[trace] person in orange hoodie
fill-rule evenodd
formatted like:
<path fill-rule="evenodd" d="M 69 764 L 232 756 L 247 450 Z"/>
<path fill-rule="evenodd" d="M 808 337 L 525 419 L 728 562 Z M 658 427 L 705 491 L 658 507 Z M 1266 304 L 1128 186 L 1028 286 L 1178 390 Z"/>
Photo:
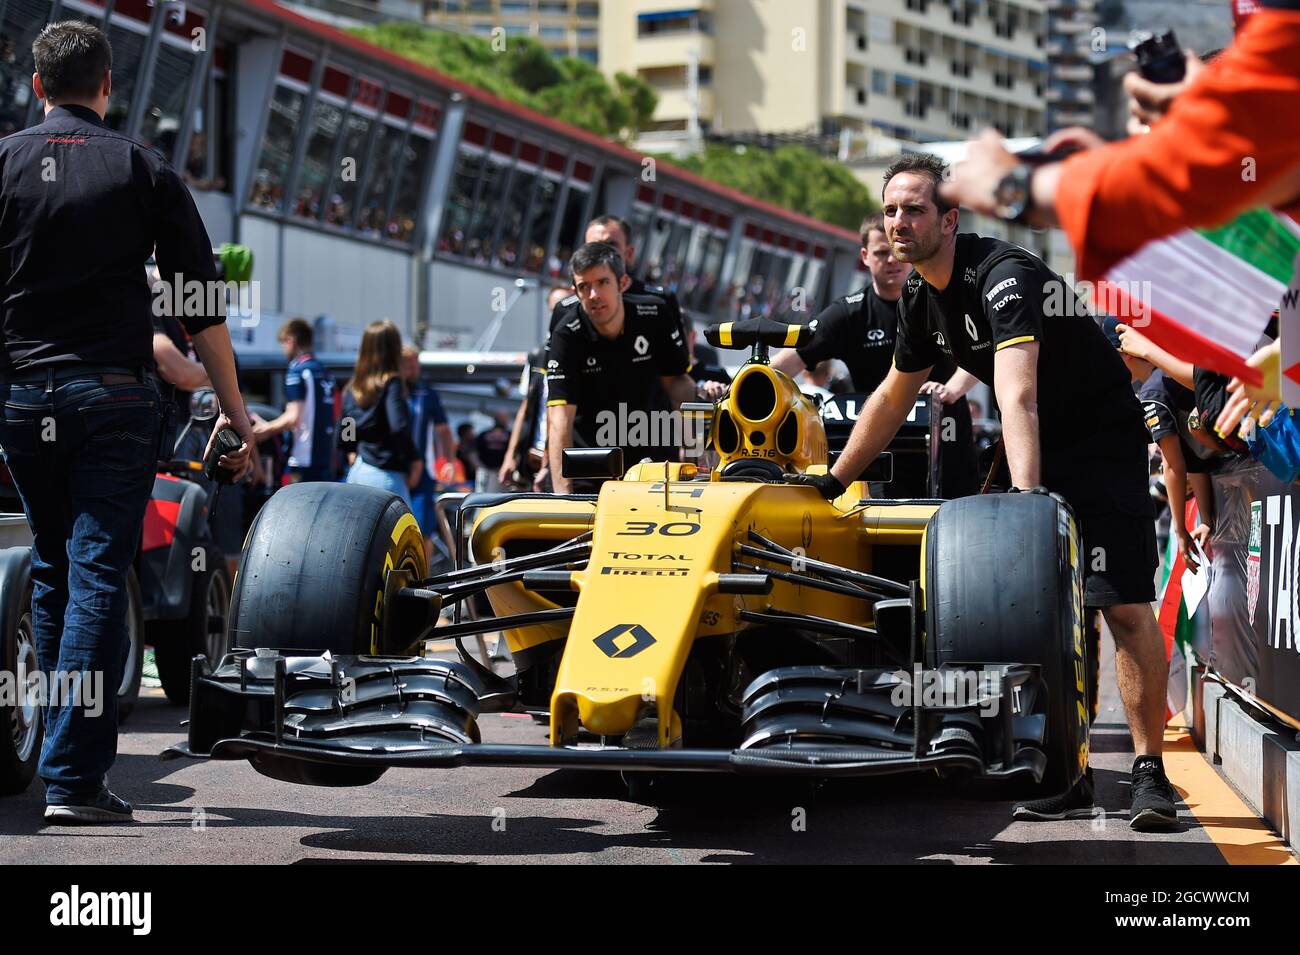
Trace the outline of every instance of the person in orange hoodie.
<path fill-rule="evenodd" d="M 968 157 L 944 188 L 944 198 L 973 210 L 1038 227 L 1060 225 L 1071 242 L 1081 279 L 1093 280 L 1148 241 L 1188 227 L 1220 225 L 1248 208 L 1270 207 L 1300 221 L 1300 31 L 1300 0 L 1237 1 L 1233 15 L 1244 21 L 1232 45 L 1206 67 L 1189 57 L 1189 73 L 1183 84 L 1154 85 L 1133 74 L 1124 83 L 1134 100 L 1133 117 L 1151 128 L 1148 134 L 1105 145 L 1091 132 L 1075 128 L 1060 131 L 1043 144 L 1048 153 L 1065 146 L 1081 149 L 1062 161 L 1035 166 L 1020 161 L 992 131 L 971 144 Z M 1278 398 L 1278 354 L 1275 347 L 1252 356 L 1251 363 L 1264 369 L 1265 384 L 1257 389 L 1235 382 L 1235 400 L 1225 409 L 1219 428 L 1234 427 L 1253 402 Z"/>

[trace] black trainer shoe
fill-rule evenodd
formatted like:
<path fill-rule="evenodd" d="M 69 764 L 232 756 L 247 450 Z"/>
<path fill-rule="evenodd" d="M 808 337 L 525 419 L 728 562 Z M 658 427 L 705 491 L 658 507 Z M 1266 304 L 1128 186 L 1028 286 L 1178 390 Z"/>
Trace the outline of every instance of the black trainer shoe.
<path fill-rule="evenodd" d="M 1068 819 L 1090 818 L 1096 814 L 1095 797 L 1091 766 L 1071 789 L 1062 794 L 1020 803 L 1015 806 L 1012 813 L 1014 819 L 1025 821 L 1058 821 Z"/>
<path fill-rule="evenodd" d="M 1138 831 L 1167 831 L 1177 828 L 1178 822 L 1176 806 L 1177 797 L 1165 774 L 1162 762 L 1158 757 L 1140 756 L 1135 760 L 1131 775 L 1131 806 L 1129 814 L 1131 829 Z"/>
<path fill-rule="evenodd" d="M 109 824 L 129 822 L 133 820 L 133 808 L 130 804 L 118 797 L 105 787 L 100 790 L 95 796 L 87 798 L 75 798 L 72 802 L 48 804 L 46 808 L 44 817 L 46 821 L 56 824 Z"/>

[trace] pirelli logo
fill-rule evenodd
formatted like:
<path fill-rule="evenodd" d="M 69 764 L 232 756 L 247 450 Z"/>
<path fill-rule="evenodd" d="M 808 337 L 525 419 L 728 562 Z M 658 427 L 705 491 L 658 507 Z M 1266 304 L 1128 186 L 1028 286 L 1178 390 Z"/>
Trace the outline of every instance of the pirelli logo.
<path fill-rule="evenodd" d="M 1017 279 L 1013 277 L 1002 281 L 995 286 L 990 291 L 986 293 L 986 300 L 992 302 L 995 296 L 1000 292 L 1006 289 L 1017 285 Z"/>
<path fill-rule="evenodd" d="M 601 575 L 628 576 L 675 577 L 686 577 L 689 572 L 688 568 L 665 567 L 613 566 L 606 566 L 601 569 Z"/>

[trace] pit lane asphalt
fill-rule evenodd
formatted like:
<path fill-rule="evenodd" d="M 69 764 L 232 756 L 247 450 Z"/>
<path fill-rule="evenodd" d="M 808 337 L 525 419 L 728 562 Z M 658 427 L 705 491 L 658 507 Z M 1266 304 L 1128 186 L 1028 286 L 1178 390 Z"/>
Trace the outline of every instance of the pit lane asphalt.
<path fill-rule="evenodd" d="M 1008 799 L 967 798 L 934 777 L 895 777 L 831 782 L 815 792 L 806 784 L 752 778 L 688 777 L 677 779 L 659 807 L 627 802 L 617 773 L 476 768 L 441 771 L 392 770 L 370 787 L 342 789 L 308 788 L 263 778 L 246 764 L 158 760 L 160 750 L 183 737 L 183 709 L 168 705 L 159 690 L 147 690 L 123 731 L 111 786 L 136 805 L 136 822 L 128 826 L 52 827 L 42 821 L 43 793 L 39 780 L 20 796 L 0 799 L 0 863 L 325 863 L 342 861 L 496 863 L 743 863 L 747 862 L 972 864 L 997 863 L 1224 864 L 1225 858 L 1210 833 L 1259 825 L 1244 803 L 1199 821 L 1190 809 L 1202 796 L 1191 790 L 1180 807 L 1180 831 L 1167 834 L 1137 834 L 1127 828 L 1127 775 L 1133 755 L 1115 685 L 1109 640 L 1103 658 L 1101 711 L 1092 736 L 1093 765 L 1103 817 L 1057 823 L 1012 822 Z M 490 715 L 480 721 L 485 740 L 544 745 L 546 729 L 525 718 Z M 1263 861 L 1291 859 L 1285 847 L 1262 845 Z"/>

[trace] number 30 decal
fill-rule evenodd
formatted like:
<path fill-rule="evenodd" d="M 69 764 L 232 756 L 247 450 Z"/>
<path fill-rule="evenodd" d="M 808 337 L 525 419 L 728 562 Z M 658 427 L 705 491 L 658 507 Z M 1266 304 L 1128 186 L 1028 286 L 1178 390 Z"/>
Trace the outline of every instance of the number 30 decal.
<path fill-rule="evenodd" d="M 617 536 L 650 536 L 656 533 L 666 536 L 689 536 L 695 533 L 700 529 L 700 525 L 688 522 L 672 522 L 661 525 L 653 522 L 626 521 L 624 531 L 618 532 Z"/>

